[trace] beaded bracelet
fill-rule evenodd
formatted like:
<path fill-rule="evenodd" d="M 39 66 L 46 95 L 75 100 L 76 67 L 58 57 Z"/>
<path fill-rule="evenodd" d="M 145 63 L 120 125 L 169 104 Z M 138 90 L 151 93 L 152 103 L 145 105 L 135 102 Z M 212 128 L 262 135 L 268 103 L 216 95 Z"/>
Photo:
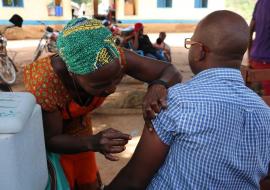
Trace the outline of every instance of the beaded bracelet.
<path fill-rule="evenodd" d="M 120 65 L 123 67 L 125 67 L 126 63 L 126 58 L 124 52 L 124 50 L 120 47 L 116 48 L 118 49 L 120 56 Z"/>

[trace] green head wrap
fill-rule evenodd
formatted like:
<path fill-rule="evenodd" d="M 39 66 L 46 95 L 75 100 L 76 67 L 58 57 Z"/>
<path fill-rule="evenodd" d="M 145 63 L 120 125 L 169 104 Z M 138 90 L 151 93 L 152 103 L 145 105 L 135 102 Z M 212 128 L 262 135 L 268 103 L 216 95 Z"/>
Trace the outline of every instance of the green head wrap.
<path fill-rule="evenodd" d="M 101 67 L 110 63 L 116 58 L 119 58 L 119 53 L 115 44 L 114 39 L 110 31 L 106 27 L 102 25 L 100 21 L 94 19 L 78 18 L 79 19 L 74 19 L 69 22 L 60 33 L 57 40 L 57 45 L 60 55 L 65 62 L 69 71 L 73 73 L 81 75 L 91 73 L 95 71 Z"/>

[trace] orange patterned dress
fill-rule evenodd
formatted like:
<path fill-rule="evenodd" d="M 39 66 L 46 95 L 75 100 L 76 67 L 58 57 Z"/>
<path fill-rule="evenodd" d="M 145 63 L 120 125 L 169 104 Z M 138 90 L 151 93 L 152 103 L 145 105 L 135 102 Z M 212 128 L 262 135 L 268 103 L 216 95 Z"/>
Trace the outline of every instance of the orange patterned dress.
<path fill-rule="evenodd" d="M 67 102 L 71 100 L 71 98 L 60 79 L 54 71 L 51 65 L 51 57 L 49 56 L 44 58 L 40 59 L 33 63 L 26 66 L 24 70 L 24 80 L 26 89 L 32 93 L 36 97 L 37 101 L 41 106 L 43 110 L 51 112 L 58 110 L 58 107 L 63 108 Z"/>
<path fill-rule="evenodd" d="M 92 128 L 91 119 L 88 113 L 102 104 L 105 98 L 98 97 L 94 97 L 89 106 L 83 107 L 74 102 L 58 75 L 54 71 L 51 64 L 51 56 L 43 58 L 31 64 L 26 66 L 24 72 L 24 81 L 26 89 L 35 96 L 38 104 L 40 104 L 44 111 L 51 112 L 59 110 L 62 113 L 63 121 L 82 118 L 82 125 L 76 125 L 64 126 L 64 133 L 76 136 L 92 135 Z M 70 185 L 71 189 L 73 189 L 75 184 L 88 184 L 95 183 L 97 179 L 97 174 L 98 170 L 96 164 L 94 152 L 86 152 L 72 155 L 61 155 L 60 161 Z"/>

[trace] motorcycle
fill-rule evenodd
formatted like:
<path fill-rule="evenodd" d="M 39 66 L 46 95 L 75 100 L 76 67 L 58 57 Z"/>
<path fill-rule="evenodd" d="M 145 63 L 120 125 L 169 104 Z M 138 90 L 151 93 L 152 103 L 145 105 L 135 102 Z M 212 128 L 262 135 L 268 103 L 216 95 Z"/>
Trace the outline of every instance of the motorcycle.
<path fill-rule="evenodd" d="M 125 28 L 121 27 L 120 27 L 116 24 L 110 22 L 110 21 L 106 19 L 102 21 L 102 24 L 106 27 L 111 31 L 113 36 L 114 36 L 116 44 L 120 46 L 124 46 L 123 45 L 125 42 L 126 38 L 130 36 L 134 32 L 134 28 L 131 26 Z M 118 23 L 121 23 L 119 20 Z"/>
<path fill-rule="evenodd" d="M 41 24 L 45 26 L 45 31 L 39 42 L 39 43 L 34 53 L 33 57 L 32 62 L 36 61 L 41 55 L 43 52 L 44 51 L 53 53 L 57 53 L 56 41 L 58 36 L 59 32 L 55 30 L 51 27 L 50 26 L 46 26 L 44 22 L 39 21 Z"/>
<path fill-rule="evenodd" d="M 7 51 L 7 38 L 5 37 L 5 33 L 8 29 L 16 27 L 21 27 L 23 22 L 23 18 L 16 14 L 12 16 L 9 21 L 13 24 L 5 27 L 4 27 L 2 31 L 0 31 L 0 78 L 7 84 L 13 84 L 16 80 L 16 72 L 18 72 L 18 70 L 15 65 L 12 59 L 8 56 Z"/>

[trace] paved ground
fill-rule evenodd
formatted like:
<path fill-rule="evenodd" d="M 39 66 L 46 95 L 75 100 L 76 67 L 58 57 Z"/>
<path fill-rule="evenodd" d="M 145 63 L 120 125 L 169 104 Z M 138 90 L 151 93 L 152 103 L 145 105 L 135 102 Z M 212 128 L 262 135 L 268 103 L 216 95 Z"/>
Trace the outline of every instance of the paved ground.
<path fill-rule="evenodd" d="M 135 136 L 129 143 L 125 152 L 119 154 L 120 160 L 116 162 L 111 162 L 104 159 L 102 155 L 97 154 L 97 158 L 98 164 L 102 178 L 105 183 L 108 183 L 115 175 L 127 162 L 131 156 L 135 148 L 140 136 L 143 125 L 143 120 L 139 109 L 129 109 L 130 107 L 135 108 L 140 108 L 140 104 L 142 95 L 146 89 L 144 84 L 132 79 L 126 77 L 119 86 L 115 94 L 112 95 L 108 98 L 103 107 L 93 114 L 93 122 L 94 132 L 97 132 L 105 128 L 112 127 Z M 23 91 L 24 87 L 22 81 L 22 70 L 23 66 L 30 63 L 35 49 L 38 43 L 38 40 L 26 40 L 22 41 L 9 41 L 8 44 L 9 53 L 12 58 L 15 54 L 15 62 L 19 70 L 17 82 L 13 86 L 14 91 Z M 172 48 L 172 55 L 173 63 L 182 73 L 185 81 L 191 78 L 192 74 L 190 71 L 187 60 L 187 50 L 183 46 L 184 38 L 192 36 L 189 32 L 188 34 L 167 34 L 167 42 Z M 159 34 L 150 34 L 150 38 L 153 43 Z M 127 108 L 125 109 L 118 109 L 120 108 Z"/>

